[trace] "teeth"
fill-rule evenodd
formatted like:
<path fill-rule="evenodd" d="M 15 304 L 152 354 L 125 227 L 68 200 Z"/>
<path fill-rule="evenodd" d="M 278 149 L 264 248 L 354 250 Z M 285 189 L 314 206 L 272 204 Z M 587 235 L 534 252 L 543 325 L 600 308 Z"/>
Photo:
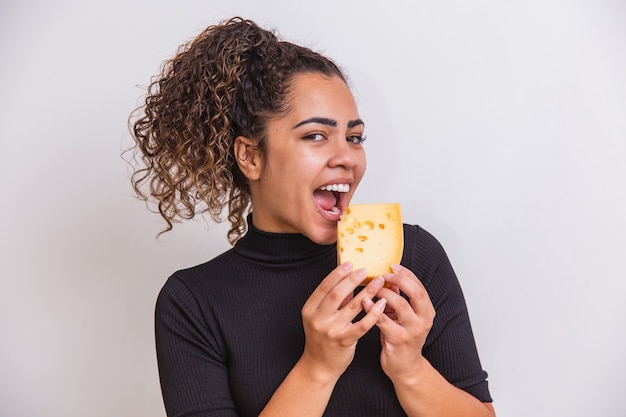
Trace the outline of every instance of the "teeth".
<path fill-rule="evenodd" d="M 349 192 L 350 188 L 350 184 L 331 184 L 333 185 L 329 185 L 321 187 L 320 189 L 325 191 L 344 192 Z"/>

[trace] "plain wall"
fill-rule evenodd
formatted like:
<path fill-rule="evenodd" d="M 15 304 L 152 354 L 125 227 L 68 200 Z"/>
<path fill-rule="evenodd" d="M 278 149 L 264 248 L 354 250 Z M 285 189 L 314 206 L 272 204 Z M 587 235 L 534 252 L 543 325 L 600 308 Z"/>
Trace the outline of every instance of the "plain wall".
<path fill-rule="evenodd" d="M 436 236 L 445 247 L 464 288 L 477 341 L 499 417 L 619 417 L 626 408 L 626 302 L 626 3 L 617 0 L 435 1 L 176 1 L 41 1 L 0 2 L 0 415 L 16 417 L 163 416 L 153 343 L 153 311 L 156 294 L 171 272 L 208 260 L 228 248 L 224 226 L 201 220 L 185 223 L 157 241 L 155 236 L 164 224 L 133 196 L 128 180 L 129 170 L 119 153 L 131 143 L 126 123 L 150 78 L 177 47 L 207 26 L 235 14 L 279 31 L 284 38 L 326 53 L 347 71 L 367 129 L 368 172 L 354 200 L 358 202 L 400 201 L 406 222 L 418 223 Z"/>

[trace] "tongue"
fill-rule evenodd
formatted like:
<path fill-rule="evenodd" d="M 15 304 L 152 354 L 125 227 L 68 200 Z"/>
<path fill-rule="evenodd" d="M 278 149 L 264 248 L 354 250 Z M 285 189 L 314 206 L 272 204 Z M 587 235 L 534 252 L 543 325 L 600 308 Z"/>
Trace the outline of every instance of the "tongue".
<path fill-rule="evenodd" d="M 333 192 L 331 191 L 316 190 L 314 193 L 314 197 L 319 206 L 323 209 L 327 211 L 331 211 L 337 205 L 337 200 Z"/>

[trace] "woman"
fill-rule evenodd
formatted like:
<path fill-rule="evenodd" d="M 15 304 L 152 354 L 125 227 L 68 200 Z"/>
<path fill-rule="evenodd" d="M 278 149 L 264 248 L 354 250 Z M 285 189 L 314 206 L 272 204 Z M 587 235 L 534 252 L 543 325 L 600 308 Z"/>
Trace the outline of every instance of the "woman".
<path fill-rule="evenodd" d="M 143 164 L 132 177 L 135 190 L 142 198 L 155 200 L 167 226 L 205 211 L 219 221 L 225 209 L 231 224 L 228 236 L 233 248 L 209 262 L 174 274 L 161 289 L 156 308 L 156 343 L 161 385 L 168 416 L 494 416 L 485 373 L 480 366 L 462 293 L 443 249 L 433 237 L 417 226 L 405 225 L 404 259 L 392 272 L 357 290 L 367 272 L 346 264 L 336 266 L 336 226 L 365 172 L 364 126 L 343 74 L 332 61 L 308 49 L 283 41 L 250 21 L 234 18 L 205 30 L 167 62 L 133 121 L 133 133 Z"/>

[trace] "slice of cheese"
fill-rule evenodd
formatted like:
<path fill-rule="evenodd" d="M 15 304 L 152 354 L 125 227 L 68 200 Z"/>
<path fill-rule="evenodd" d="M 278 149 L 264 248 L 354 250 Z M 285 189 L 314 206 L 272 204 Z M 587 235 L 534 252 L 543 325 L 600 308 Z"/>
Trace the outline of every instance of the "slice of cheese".
<path fill-rule="evenodd" d="M 355 269 L 366 268 L 368 274 L 364 284 L 373 278 L 382 275 L 391 271 L 391 265 L 400 263 L 403 250 L 403 229 L 400 206 L 399 204 L 358 204 L 349 206 L 338 223 L 338 263 L 352 262 Z"/>

